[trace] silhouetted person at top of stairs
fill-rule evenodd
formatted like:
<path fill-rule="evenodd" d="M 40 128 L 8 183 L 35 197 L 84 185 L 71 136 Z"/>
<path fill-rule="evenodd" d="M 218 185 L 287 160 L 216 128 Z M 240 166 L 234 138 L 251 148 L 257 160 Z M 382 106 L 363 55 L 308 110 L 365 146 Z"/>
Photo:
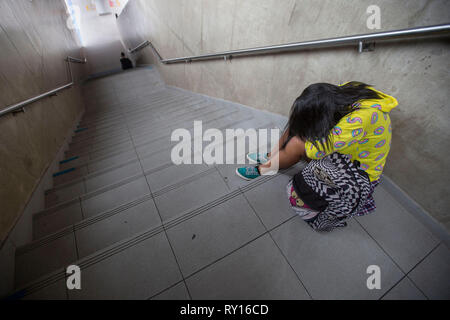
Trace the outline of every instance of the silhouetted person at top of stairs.
<path fill-rule="evenodd" d="M 125 56 L 125 53 L 122 52 L 121 54 L 121 58 L 120 60 L 122 67 L 123 70 L 132 69 L 133 67 L 133 65 L 130 59 Z"/>

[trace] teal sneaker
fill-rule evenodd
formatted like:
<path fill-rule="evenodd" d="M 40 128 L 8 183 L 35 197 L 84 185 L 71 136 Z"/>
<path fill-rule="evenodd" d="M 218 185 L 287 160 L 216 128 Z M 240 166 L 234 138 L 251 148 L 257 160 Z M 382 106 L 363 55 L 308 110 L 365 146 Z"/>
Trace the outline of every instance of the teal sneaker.
<path fill-rule="evenodd" d="M 260 175 L 257 168 L 253 166 L 248 166 L 250 167 L 241 167 L 236 169 L 236 174 L 240 177 L 245 180 L 252 180 L 259 177 Z"/>
<path fill-rule="evenodd" d="M 247 156 L 246 156 L 250 163 L 259 164 L 263 164 L 267 163 L 269 159 L 268 160 L 267 154 L 257 153 L 248 153 Z"/>

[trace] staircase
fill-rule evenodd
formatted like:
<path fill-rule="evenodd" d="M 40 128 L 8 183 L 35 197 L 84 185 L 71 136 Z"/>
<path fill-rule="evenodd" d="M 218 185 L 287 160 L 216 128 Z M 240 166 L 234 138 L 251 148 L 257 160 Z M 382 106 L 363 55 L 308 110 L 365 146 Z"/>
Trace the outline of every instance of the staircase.
<path fill-rule="evenodd" d="M 45 193 L 46 210 L 34 213 L 33 222 L 33 241 L 16 251 L 15 281 L 16 291 L 11 297 L 26 299 L 206 299 L 214 298 L 253 299 L 387 298 L 398 295 L 412 295 L 422 299 L 447 296 L 447 274 L 449 249 L 381 185 L 376 192 L 377 212 L 370 216 L 353 219 L 347 228 L 326 235 L 313 232 L 288 207 L 284 186 L 302 165 L 250 182 L 241 180 L 233 174 L 237 165 L 173 165 L 170 157 L 171 149 L 177 143 L 170 140 L 171 132 L 179 127 L 192 130 L 193 120 L 203 120 L 203 130 L 210 128 L 283 128 L 286 118 L 166 86 L 154 68 L 139 68 L 135 70 L 88 82 L 83 89 L 86 105 L 86 111 L 74 134 L 59 171 L 54 173 L 54 187 Z M 367 265 L 379 265 L 383 272 L 383 290 L 369 290 L 365 287 Z M 65 267 L 73 264 L 81 268 L 82 290 L 67 290 Z M 424 282 L 431 262 L 436 283 L 431 285 Z"/>

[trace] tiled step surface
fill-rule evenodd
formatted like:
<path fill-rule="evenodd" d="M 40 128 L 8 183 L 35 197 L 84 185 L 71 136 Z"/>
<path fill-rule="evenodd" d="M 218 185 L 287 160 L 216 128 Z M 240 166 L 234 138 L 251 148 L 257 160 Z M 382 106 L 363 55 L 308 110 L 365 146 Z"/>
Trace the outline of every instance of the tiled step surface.
<path fill-rule="evenodd" d="M 83 258 L 101 249 L 149 228 L 157 228 L 161 223 L 155 204 L 159 196 L 155 195 L 156 199 L 148 196 L 116 210 L 109 212 L 102 217 L 97 216 L 69 227 L 50 237 L 35 242 L 20 249 L 18 255 L 16 271 L 18 285 L 25 283 L 31 278 L 36 278 L 46 273 L 42 270 L 49 272 L 75 261 L 73 253 L 76 252 L 77 258 Z M 201 222 L 201 216 L 210 211 L 220 220 L 216 221 L 212 220 L 210 227 L 215 224 L 218 232 L 223 227 L 223 223 L 230 224 L 230 231 L 237 235 L 228 239 L 234 242 L 244 243 L 251 238 L 245 237 L 239 242 L 239 230 L 246 230 L 256 236 L 251 225 L 256 223 L 262 233 L 263 226 L 242 195 L 235 194 L 225 197 L 205 189 L 209 196 L 192 208 L 177 217 L 169 217 L 163 220 L 167 227 L 177 230 L 179 225 L 190 219 Z M 29 262 L 40 267 L 34 268 L 31 274 L 27 268 Z M 249 221 L 242 220 L 243 208 L 245 208 Z M 61 251 L 57 258 L 52 254 L 59 249 Z M 208 239 L 202 237 L 202 242 L 209 243 Z M 209 237 L 217 237 L 213 231 Z M 176 236 L 178 230 L 171 233 Z M 198 255 L 202 256 L 202 251 L 198 251 Z M 214 257 L 210 257 L 205 260 L 210 261 Z M 220 258 L 220 251 L 216 256 Z M 186 210 L 181 207 L 179 211 Z M 184 242 L 180 240 L 180 246 Z M 235 218 L 230 220 L 234 214 Z M 217 198 L 217 201 L 210 201 Z"/>
<path fill-rule="evenodd" d="M 144 122 L 141 126 L 138 126 L 133 123 L 128 123 L 124 120 L 121 128 L 114 128 L 115 132 L 111 134 L 102 135 L 77 142 L 75 146 L 71 147 L 70 153 L 75 149 L 78 153 L 83 152 L 83 148 L 87 148 L 98 149 L 107 145 L 118 141 L 127 140 L 138 137 L 159 129 L 166 128 L 168 124 L 174 126 L 178 124 L 184 115 L 188 118 L 185 119 L 190 119 L 203 112 L 210 114 L 214 114 L 214 112 L 219 110 L 206 106 L 203 101 L 185 101 L 181 105 L 173 106 L 175 105 L 168 106 L 172 112 L 168 116 L 161 118 L 157 117 L 153 120 Z M 80 145 L 82 141 L 84 145 Z"/>
<path fill-rule="evenodd" d="M 92 191 L 98 188 L 102 185 L 106 185 L 120 180 L 128 175 L 148 172 L 150 170 L 155 169 L 155 165 L 162 165 L 170 163 L 170 149 L 178 142 L 170 142 L 169 132 L 161 138 L 147 143 L 134 144 L 136 155 L 133 152 L 132 147 L 125 150 L 125 155 L 121 157 L 121 151 L 114 151 L 119 153 L 119 161 L 124 161 L 119 164 L 110 162 L 117 157 L 105 156 L 103 164 L 108 161 L 111 166 L 104 168 L 90 164 L 76 168 L 76 170 L 68 174 L 65 183 L 47 192 L 47 206 L 50 207 L 73 198 Z M 275 125 L 263 121 L 258 122 L 253 120 L 250 122 L 243 117 L 243 114 L 235 113 L 228 116 L 222 116 L 213 122 L 209 121 L 207 116 L 203 118 L 205 129 L 209 127 L 209 124 L 214 124 L 218 126 L 230 128 L 236 127 L 247 128 L 254 124 L 257 127 L 263 123 L 263 127 L 272 127 Z M 139 170 L 139 161 L 142 166 L 143 172 Z M 75 178 L 74 181 L 70 182 L 73 173 Z M 214 117 L 220 115 L 216 113 Z M 163 159 L 160 155 L 164 155 Z M 96 167 L 98 171 L 94 170 Z M 93 172 L 88 174 L 87 172 Z"/>
<path fill-rule="evenodd" d="M 101 123 L 119 119 L 123 116 L 124 112 L 129 115 L 137 114 L 145 111 L 153 106 L 158 107 L 157 103 L 172 100 L 183 97 L 188 97 L 187 95 L 183 95 L 174 93 L 173 90 L 165 89 L 165 90 L 149 95 L 144 96 L 140 95 L 138 99 L 139 103 L 134 103 L 131 101 L 125 104 L 121 104 L 113 109 L 112 107 L 108 113 L 102 113 L 97 116 L 85 116 L 80 122 L 80 127 L 87 127 L 92 125 L 96 125 Z M 133 108 L 128 108 L 129 104 L 133 104 Z"/>
<path fill-rule="evenodd" d="M 145 118 L 152 119 L 156 122 L 164 119 L 155 115 L 159 110 L 156 110 L 148 108 L 142 112 L 134 118 L 128 117 L 124 114 L 120 116 L 120 121 L 110 124 L 109 122 L 107 126 L 112 127 L 113 132 L 98 136 L 92 136 L 90 129 L 95 128 L 95 127 L 86 126 L 87 130 L 83 132 L 85 136 L 75 135 L 75 142 L 71 143 L 71 147 L 78 147 L 85 146 L 101 142 L 101 141 L 106 140 L 110 137 L 119 136 L 123 133 L 122 130 L 123 125 L 119 131 L 117 126 L 129 122 L 129 126 L 136 126 L 131 121 L 141 120 Z M 166 101 L 162 108 L 169 109 L 173 112 L 181 110 L 187 113 L 191 109 L 203 101 L 196 99 L 182 99 L 177 101 Z M 172 115 L 169 114 L 165 116 L 167 118 Z"/>
<path fill-rule="evenodd" d="M 53 190 L 47 196 L 49 206 L 54 199 L 63 199 L 68 200 L 79 196 L 82 200 L 90 197 L 90 193 L 99 194 L 107 192 L 113 192 L 113 189 L 118 189 L 122 188 L 122 184 L 128 184 L 129 182 L 126 178 L 130 176 L 136 176 L 136 179 L 144 175 L 152 192 L 156 193 L 168 186 L 173 185 L 182 180 L 191 176 L 208 170 L 208 166 L 204 165 L 187 165 L 177 166 L 172 164 L 170 159 L 171 147 L 162 150 L 153 155 L 151 154 L 140 159 L 129 160 L 126 164 L 93 174 L 86 176 L 84 180 L 67 184 Z M 62 212 L 57 208 L 59 207 L 56 203 L 55 206 L 35 216 L 35 235 L 42 235 L 37 224 L 46 226 L 45 228 L 48 232 L 48 227 L 46 221 L 54 221 L 54 216 L 47 214 L 50 212 Z M 237 178 L 234 174 L 234 166 L 223 166 L 233 170 L 233 175 L 229 178 L 223 175 L 230 171 L 224 171 L 222 166 L 218 166 L 219 172 L 228 186 L 232 182 Z M 159 150 L 155 144 L 150 150 Z M 58 220 L 57 227 L 61 227 L 60 220 Z M 111 187 L 102 188 L 100 187 L 111 185 Z M 61 205 L 64 211 L 65 203 Z M 242 179 L 241 186 L 245 183 Z M 72 219 L 68 220 L 72 223 Z"/>
<path fill-rule="evenodd" d="M 184 109 L 188 106 L 191 106 L 202 101 L 191 97 L 178 97 L 167 100 L 163 100 L 162 102 L 154 102 L 159 104 L 159 108 L 151 108 L 151 105 L 146 107 L 137 114 L 130 114 L 126 110 L 122 110 L 122 114 L 115 120 L 104 121 L 94 125 L 95 124 L 79 125 L 82 127 L 78 131 L 74 140 L 77 142 L 81 142 L 93 137 L 100 135 L 114 134 L 117 129 L 123 127 L 124 123 L 129 123 L 130 125 L 137 126 L 140 124 L 145 123 L 144 120 L 152 121 L 162 120 L 157 115 L 159 111 L 165 112 L 165 110 L 170 108 L 174 111 L 178 109 Z M 172 116 L 168 111 L 166 117 Z M 178 108 L 173 107 L 178 105 Z"/>
<path fill-rule="evenodd" d="M 203 101 L 204 108 L 194 113 L 176 102 L 163 105 L 172 95 L 185 96 L 190 93 L 163 86 L 155 70 L 138 69 L 132 72 L 104 78 L 88 84 L 85 90 L 89 107 L 81 124 L 93 124 L 97 129 L 89 134 L 88 130 L 76 134 L 71 150 L 89 150 L 78 158 L 61 165 L 61 170 L 77 167 L 75 171 L 54 178 L 60 184 L 49 192 L 49 205 L 56 205 L 34 216 L 34 241 L 18 250 L 16 261 L 16 285 L 25 299 L 255 299 L 343 299 L 448 298 L 450 257 L 449 249 L 387 192 L 382 183 L 375 192 L 378 209 L 369 216 L 352 219 L 348 227 L 328 234 L 316 233 L 292 212 L 286 199 L 285 185 L 303 164 L 269 177 L 263 177 L 251 182 L 241 180 L 233 173 L 238 165 L 173 165 L 170 160 L 171 144 L 167 142 L 174 128 L 186 128 L 191 131 L 193 120 L 203 120 L 204 128 L 264 128 L 283 127 L 285 120 L 269 114 L 192 95 L 192 101 Z M 73 262 L 82 268 L 82 291 L 68 291 L 65 286 L 64 267 Z M 368 291 L 366 267 L 377 264 L 382 269 L 382 289 Z M 146 113 L 146 101 L 153 100 L 154 118 L 140 119 Z M 131 92 L 119 96 L 114 89 L 124 84 Z M 141 84 L 146 81 L 159 87 L 151 94 L 148 86 Z M 125 109 L 130 116 L 119 120 Z"/>
<path fill-rule="evenodd" d="M 132 122 L 128 124 L 128 127 L 132 129 L 136 129 L 145 130 L 141 127 L 158 127 L 156 126 L 162 127 L 164 122 L 168 122 L 177 120 L 176 116 L 182 114 L 187 114 L 190 112 L 195 111 L 199 112 L 200 110 L 205 108 L 204 101 L 196 99 L 186 99 L 176 102 L 172 102 L 169 104 L 165 105 L 164 112 L 167 114 L 163 117 L 159 117 L 152 114 L 146 118 L 139 117 Z M 85 132 L 85 136 L 92 138 L 107 138 L 115 135 L 115 131 L 124 127 L 127 127 L 125 116 L 120 126 L 112 126 L 111 128 L 107 128 L 102 132 L 95 134 L 90 134 L 88 130 Z M 114 131 L 111 133 L 106 131 L 107 130 Z M 213 109 L 208 111 L 211 112 L 215 110 Z"/>
<path fill-rule="evenodd" d="M 34 230 L 36 240 L 52 232 L 59 231 L 59 234 L 54 234 L 49 238 L 40 240 L 41 245 L 34 244 L 27 251 L 26 257 L 35 256 L 32 252 L 37 252 L 39 257 L 43 259 L 45 266 L 52 258 L 52 251 L 48 251 L 47 255 L 43 253 L 42 248 L 48 246 L 50 242 L 61 242 L 62 246 L 66 244 L 64 236 L 73 229 L 89 230 L 80 227 L 87 224 L 93 214 L 99 212 L 103 213 L 95 216 L 91 221 L 102 221 L 95 226 L 114 224 L 115 219 L 122 216 L 128 220 L 127 215 L 128 211 L 136 212 L 127 207 L 114 209 L 109 212 L 105 210 L 116 203 L 132 203 L 137 194 L 142 190 L 143 198 L 149 192 L 147 187 L 137 176 L 134 183 L 138 185 L 139 189 L 128 184 L 118 186 L 116 190 L 108 190 L 93 197 L 82 197 L 81 203 L 74 202 L 61 206 L 60 210 L 51 209 L 38 215 L 35 220 Z M 148 184 L 153 191 L 154 200 L 160 207 L 159 212 L 164 221 L 171 220 L 172 215 L 192 210 L 210 200 L 228 193 L 227 187 L 219 173 L 213 168 L 199 165 L 177 166 L 169 165 L 166 169 L 158 170 L 146 177 Z M 180 199 L 172 200 L 171 195 L 178 193 L 185 194 L 190 203 L 184 202 Z M 183 187 L 187 190 L 195 190 L 204 189 L 204 192 L 190 194 L 182 191 Z M 120 240 L 124 233 L 116 230 L 112 239 Z M 78 253 L 83 252 L 83 245 L 90 242 L 77 244 Z M 90 234 L 92 239 L 100 239 L 99 234 Z M 122 197 L 129 191 L 130 202 Z M 113 216 L 112 212 L 116 212 L 113 219 L 109 217 Z M 146 224 L 138 224 L 140 228 Z M 118 195 L 123 198 L 117 200 Z M 210 184 L 216 188 L 211 189 Z M 141 204 L 141 199 L 136 201 Z M 39 263 L 35 259 L 34 264 Z M 166 207 L 175 206 L 170 209 Z M 194 175 L 194 178 L 189 178 Z"/>
<path fill-rule="evenodd" d="M 183 125 L 187 125 L 192 126 L 192 122 L 188 121 L 190 119 L 199 119 L 202 114 L 204 122 L 210 122 L 220 118 L 227 119 L 227 114 L 222 110 L 215 110 L 213 109 L 206 112 L 194 112 L 192 113 L 184 119 L 172 121 L 168 123 L 164 123 L 161 121 L 155 125 L 147 125 L 141 128 L 139 127 L 129 129 L 124 129 L 124 135 L 117 137 L 115 136 L 107 138 L 107 143 L 110 144 L 114 141 L 118 140 L 122 149 L 118 147 L 116 148 L 110 147 L 94 150 L 91 155 L 90 153 L 85 153 L 81 155 L 75 152 L 67 159 L 75 159 L 61 164 L 61 171 L 75 167 L 79 167 L 90 161 L 94 162 L 97 158 L 91 159 L 93 157 L 98 156 L 98 152 L 103 153 L 100 158 L 106 158 L 111 155 L 120 153 L 124 153 L 130 150 L 128 143 L 132 140 L 136 146 L 140 146 L 158 139 L 165 137 L 170 137 L 170 134 L 174 128 L 177 128 Z M 202 106 L 203 109 L 206 106 Z"/>
<path fill-rule="evenodd" d="M 139 119 L 138 122 L 128 122 L 124 119 L 121 129 L 126 127 L 127 131 L 123 135 L 117 136 L 108 134 L 108 138 L 93 145 L 95 146 L 89 145 L 71 149 L 66 152 L 67 157 L 88 153 L 107 148 L 109 143 L 111 146 L 111 142 L 117 140 L 123 140 L 124 143 L 129 142 L 134 135 L 138 132 L 143 133 L 160 128 L 166 127 L 173 124 L 177 118 L 177 114 L 174 114 L 164 119 L 150 119 L 152 120 Z M 207 106 L 200 101 L 190 101 L 183 105 L 186 110 L 182 111 L 191 118 L 202 113 Z M 116 127 L 110 129 L 115 131 Z M 178 114 L 181 118 L 183 114 Z"/>
<path fill-rule="evenodd" d="M 215 282 L 221 279 L 234 284 L 229 291 L 217 291 L 218 297 L 224 298 L 234 294 L 242 294 L 239 298 L 259 297 L 260 290 L 242 290 L 240 283 L 245 279 L 244 283 L 251 286 L 251 274 L 258 272 L 259 264 L 253 258 L 240 266 L 232 267 L 233 253 L 241 245 L 243 249 L 255 242 L 266 230 L 270 230 L 276 244 L 287 257 L 295 272 L 301 274 L 310 273 L 307 281 L 302 279 L 302 284 L 313 298 L 334 298 L 338 297 L 357 298 L 380 298 L 387 290 L 376 292 L 367 290 L 362 287 L 359 291 L 354 289 L 358 282 L 366 279 L 365 272 L 357 277 L 351 277 L 365 264 L 377 264 L 381 267 L 385 276 L 384 283 L 387 287 L 393 286 L 406 275 L 397 265 L 401 258 L 401 250 L 387 254 L 377 244 L 379 239 L 370 235 L 354 220 L 349 227 L 335 233 L 326 234 L 326 245 L 322 247 L 322 235 L 313 231 L 302 221 L 293 215 L 288 206 L 274 210 L 266 205 L 274 201 L 278 203 L 286 196 L 280 193 L 258 207 L 254 205 L 259 202 L 254 196 L 261 194 L 257 189 L 274 184 L 274 189 L 278 190 L 277 179 L 283 187 L 290 177 L 282 175 L 258 184 L 254 182 L 252 188 L 242 188 L 240 193 L 230 195 L 228 200 L 214 203 L 205 211 L 199 213 L 194 210 L 174 218 L 178 223 L 166 222 L 169 237 L 182 272 L 193 298 L 198 299 L 207 298 L 211 287 L 220 287 L 224 284 Z M 76 231 L 77 247 L 82 257 L 108 243 L 109 237 L 128 224 L 123 221 L 132 221 L 134 213 L 116 217 L 117 221 L 105 219 L 98 223 L 91 224 L 92 230 L 82 228 Z M 272 297 L 271 290 L 280 290 L 269 286 L 271 274 L 276 277 L 277 272 L 275 267 L 261 274 L 268 283 L 262 282 L 262 297 Z M 98 291 L 92 290 L 100 283 L 94 280 L 90 294 L 95 294 L 97 298 L 109 297 L 108 288 L 103 288 Z M 74 245 L 69 235 L 58 240 L 60 247 Z M 338 277 L 331 275 L 324 280 L 324 275 L 335 269 L 341 270 Z M 154 226 L 159 224 L 152 204 L 145 211 L 153 212 Z M 296 286 L 299 297 L 308 298 L 302 290 L 300 286 Z M 120 273 L 120 265 L 118 269 L 111 270 L 111 278 Z M 301 246 L 296 245 L 296 237 L 302 237 Z M 134 216 L 138 217 L 139 206 L 135 206 Z M 418 237 L 428 236 L 423 232 L 413 236 Z M 351 264 L 355 259 L 360 263 L 356 267 Z M 256 255 L 260 254 L 264 251 L 254 250 Z M 243 261 L 239 254 L 235 261 Z M 282 218 L 278 215 L 283 212 L 287 214 Z M 140 205 L 147 206 L 150 199 Z M 315 266 L 305 265 L 306 260 Z M 283 296 L 284 291 L 279 291 L 278 295 Z M 350 286 L 351 290 L 341 291 Z M 65 250 L 66 255 L 73 251 Z M 56 250 L 50 246 L 47 250 Z M 346 272 L 354 268 L 353 273 Z M 243 254 L 246 258 L 249 253 Z M 315 272 L 319 266 L 319 272 Z"/>

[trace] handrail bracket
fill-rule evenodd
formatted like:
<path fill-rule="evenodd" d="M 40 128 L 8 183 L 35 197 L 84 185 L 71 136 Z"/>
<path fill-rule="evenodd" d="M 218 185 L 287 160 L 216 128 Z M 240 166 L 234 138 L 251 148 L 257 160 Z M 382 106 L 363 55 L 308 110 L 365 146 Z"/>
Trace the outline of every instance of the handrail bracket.
<path fill-rule="evenodd" d="M 359 41 L 358 46 L 358 52 L 360 53 L 367 52 L 371 52 L 375 50 L 375 43 L 374 41 L 370 42 Z"/>

